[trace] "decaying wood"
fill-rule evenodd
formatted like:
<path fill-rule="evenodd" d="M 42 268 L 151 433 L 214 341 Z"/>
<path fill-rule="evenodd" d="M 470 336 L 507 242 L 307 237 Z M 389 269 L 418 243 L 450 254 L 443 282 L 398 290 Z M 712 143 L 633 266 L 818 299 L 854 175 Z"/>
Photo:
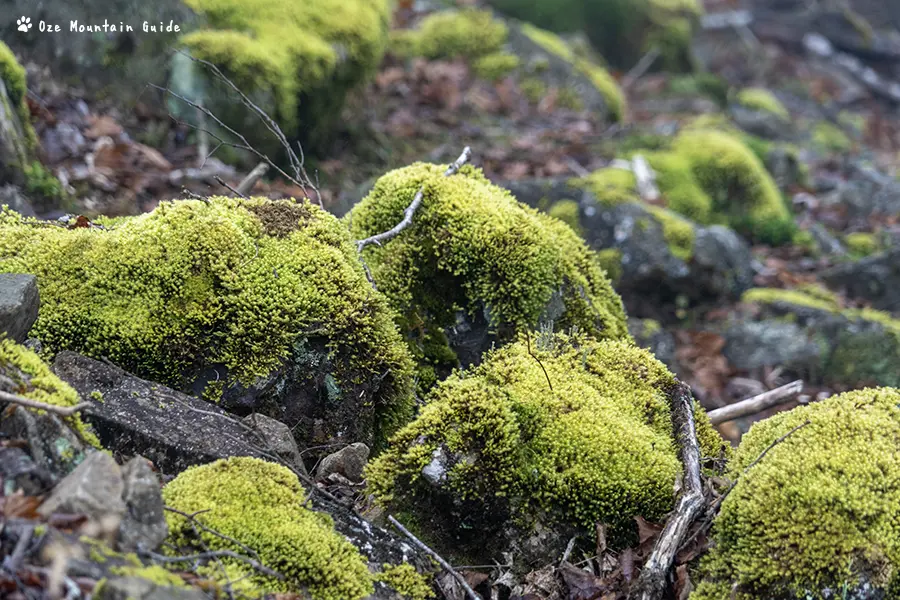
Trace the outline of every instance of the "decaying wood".
<path fill-rule="evenodd" d="M 694 421 L 694 402 L 689 386 L 679 382 L 672 394 L 672 417 L 681 461 L 684 468 L 682 494 L 658 539 L 650 556 L 643 566 L 639 580 L 630 597 L 641 600 L 657 600 L 663 597 L 667 582 L 668 575 L 672 567 L 677 553 L 691 525 L 705 507 L 700 476 L 700 451 Z"/>
<path fill-rule="evenodd" d="M 364 248 L 369 245 L 379 245 L 395 237 L 405 229 L 412 223 L 413 216 L 423 201 L 424 191 L 424 184 L 418 190 L 409 206 L 405 209 L 403 219 L 395 226 L 389 230 L 375 235 L 357 242 L 357 250 L 361 253 Z M 471 149 L 467 146 L 455 162 L 450 165 L 444 173 L 444 176 L 451 176 L 457 173 L 469 160 L 471 156 Z"/>
<path fill-rule="evenodd" d="M 265 175 L 269 168 L 268 164 L 264 162 L 260 162 L 239 184 L 236 189 L 237 193 L 242 195 L 246 195 L 250 193 L 258 180 Z"/>
<path fill-rule="evenodd" d="M 708 415 L 712 424 L 716 425 L 739 418 L 754 415 L 774 407 L 787 403 L 803 391 L 803 380 L 797 380 L 790 383 L 730 405 L 710 411 Z"/>

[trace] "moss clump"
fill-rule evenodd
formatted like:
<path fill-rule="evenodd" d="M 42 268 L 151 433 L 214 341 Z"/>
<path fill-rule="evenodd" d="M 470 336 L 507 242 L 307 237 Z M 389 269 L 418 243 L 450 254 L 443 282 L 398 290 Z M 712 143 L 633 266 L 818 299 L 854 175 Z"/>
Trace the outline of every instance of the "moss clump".
<path fill-rule="evenodd" d="M 165 587 L 184 588 L 188 587 L 181 577 L 159 565 L 152 565 L 143 567 L 125 566 L 111 567 L 109 573 L 123 577 L 137 577 L 151 582 L 159 586 Z"/>
<path fill-rule="evenodd" d="M 850 139 L 841 129 L 830 123 L 822 121 L 818 123 L 814 128 L 812 134 L 812 142 L 815 147 L 821 151 L 829 153 L 844 153 L 850 151 L 854 145 Z"/>
<path fill-rule="evenodd" d="M 614 248 L 601 249 L 597 253 L 597 262 L 614 285 L 622 276 L 622 254 L 621 250 Z"/>
<path fill-rule="evenodd" d="M 226 540 L 203 529 L 196 539 L 197 528 L 178 513 L 166 512 L 170 532 L 168 540 L 181 551 L 199 548 L 245 552 L 241 545 L 248 546 L 258 554 L 260 562 L 284 576 L 282 581 L 248 569 L 247 564 L 224 557 L 222 561 L 238 571 L 244 571 L 250 581 L 262 592 L 299 593 L 305 589 L 317 600 L 356 600 L 371 594 L 373 587 L 366 563 L 355 547 L 334 531 L 330 516 L 305 508 L 306 494 L 296 476 L 285 467 L 250 457 L 237 457 L 189 468 L 163 488 L 163 498 L 166 505 L 190 514 L 199 513 L 195 518 L 205 526 L 237 541 Z"/>
<path fill-rule="evenodd" d="M 737 103 L 749 109 L 766 112 L 776 116 L 786 121 L 790 120 L 790 114 L 782 103 L 769 90 L 762 88 L 747 88 L 740 91 L 736 97 Z"/>
<path fill-rule="evenodd" d="M 781 414 L 755 424 L 743 439 L 730 466 L 731 476 L 739 479 L 736 486 L 723 503 L 714 527 L 715 550 L 703 563 L 706 579 L 692 596 L 698 600 L 769 598 L 823 598 L 825 590 L 854 589 L 862 578 L 875 587 L 885 588 L 900 566 L 900 453 L 896 442 L 900 434 L 900 390 L 885 388 L 850 392 Z M 770 444 L 805 423 L 809 423 L 770 449 L 762 460 L 743 473 Z"/>
<path fill-rule="evenodd" d="M 443 177 L 444 167 L 419 163 L 382 176 L 369 194 L 348 216 L 353 235 L 360 240 L 395 226 L 421 186 L 424 190 L 423 202 L 414 217 L 413 224 L 383 248 L 370 245 L 363 253 L 380 291 L 385 293 L 402 318 L 401 325 L 413 338 L 414 354 L 420 354 L 428 335 L 442 337 L 444 330 L 457 324 L 457 311 L 461 309 L 472 315 L 486 313 L 491 329 L 504 338 L 511 338 L 517 330 L 535 326 L 553 300 L 563 300 L 563 312 L 550 318 L 560 327 L 576 326 L 597 338 L 621 339 L 628 336 L 621 301 L 596 263 L 596 256 L 567 225 L 518 202 L 509 192 L 490 183 L 479 170 L 466 166 L 457 175 Z"/>
<path fill-rule="evenodd" d="M 0 371 L 14 387 L 6 391 L 46 404 L 65 407 L 74 406 L 80 403 L 80 398 L 75 390 L 56 376 L 37 354 L 7 338 L 0 336 Z M 78 414 L 63 418 L 85 443 L 100 449 L 100 443 L 94 433 L 87 429 Z M 33 410 L 39 414 L 44 411 Z"/>
<path fill-rule="evenodd" d="M 473 70 L 478 77 L 493 82 L 501 80 L 516 70 L 520 65 L 521 61 L 516 55 L 505 52 L 495 52 L 479 57 L 473 64 Z"/>
<path fill-rule="evenodd" d="M 388 0 L 307 0 L 300 2 L 284 0 L 188 0 L 187 5 L 205 18 L 211 28 L 186 34 L 181 40 L 193 55 L 217 64 L 247 94 L 273 95 L 277 113 L 272 115 L 291 137 L 292 132 L 316 128 L 338 116 L 346 93 L 374 73 L 386 48 L 392 3 Z"/>
<path fill-rule="evenodd" d="M 641 202 L 636 190 L 636 179 L 634 174 L 631 170 L 612 168 L 605 168 L 593 172 L 585 177 L 570 182 L 573 186 L 588 189 L 602 205 L 609 206 L 630 202 Z"/>
<path fill-rule="evenodd" d="M 526 528 L 539 512 L 552 520 L 592 528 L 599 522 L 626 529 L 636 514 L 654 520 L 672 508 L 674 479 L 681 470 L 675 448 L 667 393 L 675 383 L 674 376 L 648 352 L 623 341 L 592 341 L 580 336 L 543 335 L 534 340 L 524 339 L 489 354 L 480 367 L 455 374 L 433 389 L 417 419 L 395 435 L 388 450 L 368 465 L 369 484 L 380 502 L 413 515 L 434 527 L 439 537 L 451 536 L 455 542 L 483 549 L 484 541 L 512 523 Z M 718 456 L 724 445 L 698 408 L 698 423 L 704 455 Z"/>
<path fill-rule="evenodd" d="M 648 205 L 647 208 L 662 226 L 664 237 L 673 256 L 686 261 L 690 260 L 693 255 L 693 250 L 695 238 L 695 229 L 692 223 L 675 213 L 662 207 Z"/>
<path fill-rule="evenodd" d="M 423 20 L 417 29 L 418 39 L 416 45 L 417 53 L 425 58 L 438 59 L 461 57 L 471 61 L 500 51 L 508 36 L 508 29 L 502 21 L 494 19 L 490 11 L 470 9 L 458 11 L 443 11 L 430 15 Z"/>
<path fill-rule="evenodd" d="M 841 310 L 835 298 L 802 290 L 791 290 L 771 288 L 753 288 L 743 294 L 741 300 L 748 303 L 773 304 L 777 303 L 790 305 L 803 308 L 809 308 L 835 314 Z"/>
<path fill-rule="evenodd" d="M 576 71 L 587 78 L 601 94 L 605 100 L 612 120 L 617 122 L 625 120 L 627 115 L 627 104 L 624 94 L 616 81 L 607 70 L 587 59 L 576 54 L 563 39 L 551 32 L 543 30 L 526 23 L 522 25 L 521 30 L 530 40 L 548 52 L 573 65 Z"/>
<path fill-rule="evenodd" d="M 41 310 L 33 331 L 50 353 L 68 349 L 111 360 L 137 375 L 178 388 L 188 388 L 205 368 L 218 368 L 227 384 L 248 386 L 278 370 L 311 338 L 323 340 L 332 374 L 349 398 L 361 394 L 355 382 L 384 378 L 376 389 L 369 388 L 363 402 L 377 432 L 401 425 L 410 413 L 411 362 L 384 300 L 368 283 L 347 232 L 338 220 L 307 201 L 212 198 L 161 203 L 152 213 L 116 220 L 110 229 L 47 227 L 7 210 L 0 213 L 0 272 L 28 272 L 37 276 L 41 292 Z"/>
<path fill-rule="evenodd" d="M 25 178 L 25 184 L 26 190 L 29 194 L 37 196 L 46 200 L 59 200 L 63 198 L 64 194 L 64 190 L 61 183 L 58 178 L 38 161 L 34 161 L 24 166 L 23 171 Z"/>
<path fill-rule="evenodd" d="M 26 71 L 17 61 L 13 53 L 7 45 L 0 41 L 0 78 L 5 86 L 9 100 L 13 104 L 12 108 L 18 116 L 24 131 L 26 142 L 32 150 L 37 144 L 37 139 L 31 124 L 31 116 L 26 100 L 27 87 L 26 82 Z"/>
<path fill-rule="evenodd" d="M 375 575 L 375 580 L 382 582 L 397 592 L 407 600 L 427 600 L 435 597 L 434 592 L 427 577 L 417 572 L 413 566 L 407 563 L 397 565 L 384 564 L 381 572 Z"/>
<path fill-rule="evenodd" d="M 720 107 L 724 107 L 728 101 L 729 86 L 725 80 L 718 76 L 710 73 L 697 73 L 692 75 L 675 76 L 669 80 L 669 91 L 674 94 L 688 96 L 704 95 L 715 101 Z"/>
<path fill-rule="evenodd" d="M 567 224 L 574 231 L 579 235 L 583 235 L 583 229 L 580 222 L 580 208 L 577 201 L 564 199 L 556 202 L 547 211 L 549 215 Z"/>
<path fill-rule="evenodd" d="M 853 258 L 863 258 L 876 253 L 882 248 L 879 239 L 875 234 L 862 232 L 854 232 L 845 236 L 844 241 L 848 250 Z"/>

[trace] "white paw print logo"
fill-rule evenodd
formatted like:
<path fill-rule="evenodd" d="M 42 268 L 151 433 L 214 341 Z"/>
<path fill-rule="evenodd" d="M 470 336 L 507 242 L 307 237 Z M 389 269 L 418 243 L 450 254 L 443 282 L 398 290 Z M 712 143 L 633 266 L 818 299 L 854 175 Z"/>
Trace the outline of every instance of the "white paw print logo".
<path fill-rule="evenodd" d="M 32 26 L 31 19 L 28 17 L 23 16 L 17 20 L 18 31 L 24 32 L 28 32 Z"/>

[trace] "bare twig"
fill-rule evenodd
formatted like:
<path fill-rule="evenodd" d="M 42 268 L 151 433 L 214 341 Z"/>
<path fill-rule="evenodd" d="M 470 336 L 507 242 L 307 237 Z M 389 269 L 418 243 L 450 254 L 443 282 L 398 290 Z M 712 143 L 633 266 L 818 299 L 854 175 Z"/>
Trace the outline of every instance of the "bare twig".
<path fill-rule="evenodd" d="M 540 360 L 537 356 L 533 354 L 530 345 L 530 332 L 526 330 L 526 347 L 529 354 L 538 364 L 543 372 L 547 381 L 550 391 L 553 391 L 553 386 L 548 374 L 544 366 Z"/>
<path fill-rule="evenodd" d="M 386 518 L 393 525 L 420 549 L 427 553 L 439 563 L 448 573 L 455 578 L 460 585 L 466 592 L 471 600 L 482 600 L 480 596 L 475 593 L 463 577 L 444 559 L 433 550 L 416 537 L 391 515 Z"/>
<path fill-rule="evenodd" d="M 700 476 L 700 453 L 693 416 L 694 402 L 689 386 L 679 382 L 672 393 L 672 418 L 680 453 L 680 457 L 684 467 L 683 479 L 684 491 L 679 499 L 674 512 L 669 519 L 659 537 L 650 556 L 643 566 L 635 592 L 630 596 L 644 600 L 657 600 L 663 597 L 668 573 L 672 567 L 676 555 L 689 528 L 704 506 L 703 494 Z"/>
<path fill-rule="evenodd" d="M 33 400 L 3 391 L 0 391 L 0 401 L 9 402 L 30 408 L 39 409 L 51 413 L 66 417 L 71 416 L 91 406 L 91 402 L 84 402 L 71 406 L 61 406 L 53 405 Z"/>
<path fill-rule="evenodd" d="M 227 550 L 219 550 L 181 556 L 168 556 L 162 555 L 152 552 L 145 552 L 139 551 L 139 553 L 159 563 L 169 563 L 190 562 L 194 560 L 204 560 L 225 557 L 241 561 L 249 565 L 256 570 L 265 575 L 283 580 L 284 576 L 255 560 L 233 551 Z"/>
<path fill-rule="evenodd" d="M 754 415 L 773 407 L 787 403 L 803 391 L 803 380 L 797 380 L 769 391 L 721 408 L 710 411 L 708 415 L 712 424 L 716 425 L 742 417 Z"/>
<path fill-rule="evenodd" d="M 250 193 L 256 183 L 267 171 L 269 167 L 265 162 L 260 162 L 239 184 L 236 189 L 237 193 L 241 195 L 246 195 Z"/>
<path fill-rule="evenodd" d="M 219 184 L 227 189 L 237 196 L 245 199 L 248 197 L 241 193 L 228 184 L 220 177 L 217 174 L 214 178 Z"/>
<path fill-rule="evenodd" d="M 249 554 L 254 558 L 259 560 L 259 556 L 252 548 L 233 538 L 219 532 L 205 525 L 196 518 L 197 514 L 201 514 L 211 509 L 209 509 L 190 514 L 168 506 L 164 506 L 164 510 L 183 516 L 195 525 L 204 531 L 229 542 L 233 543 Z"/>
<path fill-rule="evenodd" d="M 396 226 L 389 230 L 357 242 L 357 250 L 361 253 L 364 248 L 369 245 L 379 245 L 395 237 L 410 225 L 416 211 L 422 203 L 424 194 L 424 183 L 418 190 L 409 206 L 405 209 L 403 219 Z M 451 176 L 457 173 L 463 165 L 467 163 L 471 157 L 471 151 L 470 147 L 466 146 L 461 154 L 455 162 L 450 165 L 444 173 L 444 176 Z"/>
<path fill-rule="evenodd" d="M 630 87 L 651 68 L 653 64 L 659 57 L 661 53 L 658 47 L 655 46 L 650 49 L 628 73 L 621 79 L 621 87 L 626 90 Z"/>

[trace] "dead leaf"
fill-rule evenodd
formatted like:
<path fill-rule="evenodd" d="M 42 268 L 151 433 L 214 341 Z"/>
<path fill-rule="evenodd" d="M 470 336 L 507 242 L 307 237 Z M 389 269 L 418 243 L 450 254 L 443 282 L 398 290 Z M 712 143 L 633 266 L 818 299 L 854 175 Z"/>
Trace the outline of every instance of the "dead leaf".
<path fill-rule="evenodd" d="M 597 600 L 609 591 L 609 587 L 604 580 L 587 571 L 578 568 L 568 563 L 563 563 L 559 569 L 559 572 L 568 590 L 567 600 Z"/>
<path fill-rule="evenodd" d="M 659 535 L 663 528 L 663 525 L 651 523 L 641 516 L 637 516 L 635 519 L 637 523 L 639 535 L 639 544 L 641 547 L 645 546 L 648 542 L 653 543 Z"/>
<path fill-rule="evenodd" d="M 675 581 L 676 597 L 679 600 L 687 600 L 693 588 L 687 566 L 683 564 L 676 567 L 676 583 Z"/>
<path fill-rule="evenodd" d="M 98 117 L 91 117 L 90 121 L 91 125 L 88 129 L 84 131 L 84 136 L 89 139 L 95 140 L 105 136 L 117 138 L 123 131 L 122 127 L 110 117 L 105 115 Z"/>
<path fill-rule="evenodd" d="M 39 518 L 37 509 L 43 501 L 40 497 L 32 496 L 25 496 L 21 489 L 19 489 L 11 495 L 0 497 L 0 511 L 5 517 L 12 518 L 16 517 L 30 519 L 35 519 Z"/>

